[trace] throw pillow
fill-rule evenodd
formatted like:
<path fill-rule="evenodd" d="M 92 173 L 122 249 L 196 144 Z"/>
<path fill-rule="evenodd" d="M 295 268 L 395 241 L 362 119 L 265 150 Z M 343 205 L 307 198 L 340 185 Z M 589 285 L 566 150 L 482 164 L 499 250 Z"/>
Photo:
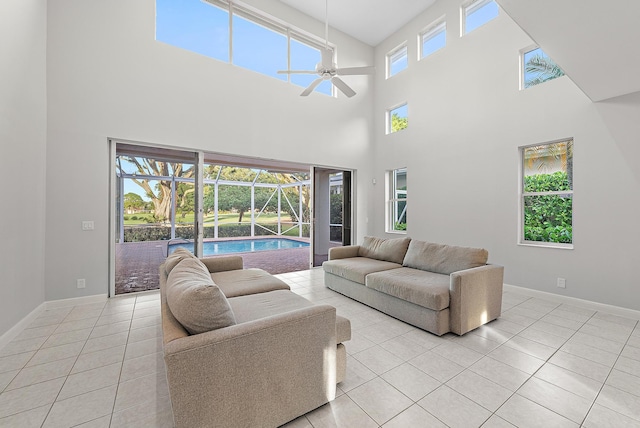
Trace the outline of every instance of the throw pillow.
<path fill-rule="evenodd" d="M 480 249 L 445 245 L 415 240 L 412 240 L 409 247 L 403 262 L 403 266 L 422 270 L 437 273 L 448 275 L 454 272 L 486 265 L 488 257 L 488 251 L 484 249 Z"/>
<path fill-rule="evenodd" d="M 168 255 L 164 262 L 165 270 L 168 275 L 175 266 L 180 262 L 185 259 L 190 258 L 197 259 L 191 252 L 184 248 L 179 247 L 172 253 Z"/>
<path fill-rule="evenodd" d="M 366 236 L 358 252 L 358 256 L 365 257 L 402 264 L 404 258 L 411 240 L 408 238 L 398 238 L 388 239 Z"/>
<path fill-rule="evenodd" d="M 198 259 L 186 258 L 177 264 L 171 271 L 167 279 L 166 296 L 168 306 L 174 316 L 190 334 L 198 334 L 236 324 L 235 316 L 224 294 L 213 281 L 209 273 Z"/>

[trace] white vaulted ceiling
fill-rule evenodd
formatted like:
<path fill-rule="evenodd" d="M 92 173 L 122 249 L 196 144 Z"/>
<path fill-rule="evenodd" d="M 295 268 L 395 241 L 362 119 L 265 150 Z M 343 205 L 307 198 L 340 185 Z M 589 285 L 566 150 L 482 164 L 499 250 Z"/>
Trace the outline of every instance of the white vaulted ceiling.
<path fill-rule="evenodd" d="M 599 101 L 640 91 L 640 17 L 640 0 L 590 0 L 576 1 L 540 0 L 495 0 L 501 7 L 565 72 L 592 101 Z M 436 0 L 329 0 L 329 22 L 330 26 L 372 46 L 377 45 L 433 4 Z M 325 0 L 279 0 L 323 22 L 325 18 Z"/>
<path fill-rule="evenodd" d="M 371 46 L 375 46 L 385 39 L 433 4 L 436 0 L 329 0 L 328 5 L 330 26 L 339 30 Z M 323 22 L 325 21 L 325 0 L 279 0 L 294 8 Z"/>

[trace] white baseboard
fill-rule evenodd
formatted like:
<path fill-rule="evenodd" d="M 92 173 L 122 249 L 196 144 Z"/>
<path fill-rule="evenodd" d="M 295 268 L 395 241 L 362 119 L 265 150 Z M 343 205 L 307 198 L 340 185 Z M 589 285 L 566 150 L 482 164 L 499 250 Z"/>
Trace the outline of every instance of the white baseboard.
<path fill-rule="evenodd" d="M 640 320 L 640 311 L 581 299 L 527 288 L 523 287 L 506 284 L 504 284 L 504 291 L 516 293 L 551 301 L 568 304 L 591 310 L 605 312 L 611 314 L 633 319 Z"/>
<path fill-rule="evenodd" d="M 100 303 L 107 300 L 107 294 L 103 294 L 97 295 L 83 297 L 46 301 L 42 303 L 6 332 L 0 336 L 0 349 L 2 348 L 10 342 L 16 337 L 47 309 L 51 309 L 67 307 L 85 304 Z"/>
<path fill-rule="evenodd" d="M 65 307 L 95 303 L 100 303 L 105 302 L 108 298 L 108 294 L 101 294 L 95 295 L 82 297 L 54 300 L 45 302 L 46 306 L 46 309 L 64 308 Z"/>
<path fill-rule="evenodd" d="M 1 349 L 10 342 L 16 337 L 28 326 L 44 311 L 46 307 L 46 302 L 43 302 L 26 316 L 6 332 L 0 336 L 0 349 Z"/>

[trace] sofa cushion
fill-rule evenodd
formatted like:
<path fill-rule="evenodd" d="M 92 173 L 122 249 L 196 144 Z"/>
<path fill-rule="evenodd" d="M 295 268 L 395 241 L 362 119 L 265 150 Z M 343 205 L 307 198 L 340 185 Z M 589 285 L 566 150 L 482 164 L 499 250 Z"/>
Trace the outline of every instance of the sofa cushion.
<path fill-rule="evenodd" d="M 228 298 L 242 295 L 260 293 L 276 290 L 289 290 L 290 288 L 286 283 L 261 269 L 251 268 L 252 269 L 235 270 L 213 273 L 211 273 L 211 277 L 225 295 Z"/>
<path fill-rule="evenodd" d="M 473 268 L 485 265 L 489 256 L 487 250 L 473 248 L 453 246 L 426 242 L 422 241 L 412 240 L 409 247 L 403 262 L 403 266 L 448 275 L 454 272 Z"/>
<path fill-rule="evenodd" d="M 236 324 L 234 314 L 226 298 L 220 289 L 215 285 L 203 264 L 195 258 L 186 258 L 177 264 L 171 271 L 167 279 L 166 290 L 167 303 L 172 314 L 190 334 L 197 334 Z"/>
<path fill-rule="evenodd" d="M 402 264 L 404 258 L 411 240 L 408 238 L 400 238 L 388 239 L 366 236 L 358 251 L 358 256 L 365 257 Z"/>
<path fill-rule="evenodd" d="M 449 292 L 450 276 L 406 267 L 374 273 L 367 276 L 366 281 L 367 287 L 429 309 L 438 311 L 449 307 Z"/>
<path fill-rule="evenodd" d="M 184 248 L 180 247 L 175 250 L 175 251 L 168 255 L 164 262 L 165 271 L 168 275 L 174 267 L 184 259 L 198 259 L 191 252 Z"/>
<path fill-rule="evenodd" d="M 364 257 L 349 258 L 326 261 L 322 264 L 324 271 L 364 285 L 365 283 L 365 276 L 371 273 L 392 269 L 400 268 L 401 264 Z"/>
<path fill-rule="evenodd" d="M 234 297 L 229 299 L 229 303 L 233 310 L 238 323 L 248 322 L 291 311 L 308 307 L 313 306 L 313 303 L 303 297 L 288 290 L 274 290 L 276 291 Z M 341 343 L 350 340 L 351 336 L 351 332 L 350 321 L 343 317 L 336 315 L 336 343 Z"/>

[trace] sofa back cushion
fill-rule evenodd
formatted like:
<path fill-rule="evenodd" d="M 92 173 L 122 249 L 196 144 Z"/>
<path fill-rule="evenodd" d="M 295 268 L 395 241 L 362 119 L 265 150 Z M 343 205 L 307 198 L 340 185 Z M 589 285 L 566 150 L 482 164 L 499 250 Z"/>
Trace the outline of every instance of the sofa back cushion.
<path fill-rule="evenodd" d="M 425 241 L 411 240 L 403 262 L 404 266 L 447 275 L 458 271 L 477 267 L 485 265 L 488 259 L 488 251 L 484 249 L 471 248 L 424 242 Z"/>
<path fill-rule="evenodd" d="M 174 267 L 184 259 L 197 259 L 194 255 L 185 248 L 179 247 L 165 259 L 164 265 L 167 276 Z"/>
<path fill-rule="evenodd" d="M 208 271 L 198 259 L 192 258 L 186 258 L 178 263 L 171 271 L 167 279 L 166 290 L 167 303 L 172 314 L 190 334 L 197 334 L 236 324 L 235 317 L 227 299 L 219 288 L 214 283 Z"/>
<path fill-rule="evenodd" d="M 358 252 L 358 256 L 371 258 L 401 264 L 404 260 L 407 249 L 411 240 L 408 238 L 398 238 L 388 239 L 366 236 L 359 248 Z"/>

